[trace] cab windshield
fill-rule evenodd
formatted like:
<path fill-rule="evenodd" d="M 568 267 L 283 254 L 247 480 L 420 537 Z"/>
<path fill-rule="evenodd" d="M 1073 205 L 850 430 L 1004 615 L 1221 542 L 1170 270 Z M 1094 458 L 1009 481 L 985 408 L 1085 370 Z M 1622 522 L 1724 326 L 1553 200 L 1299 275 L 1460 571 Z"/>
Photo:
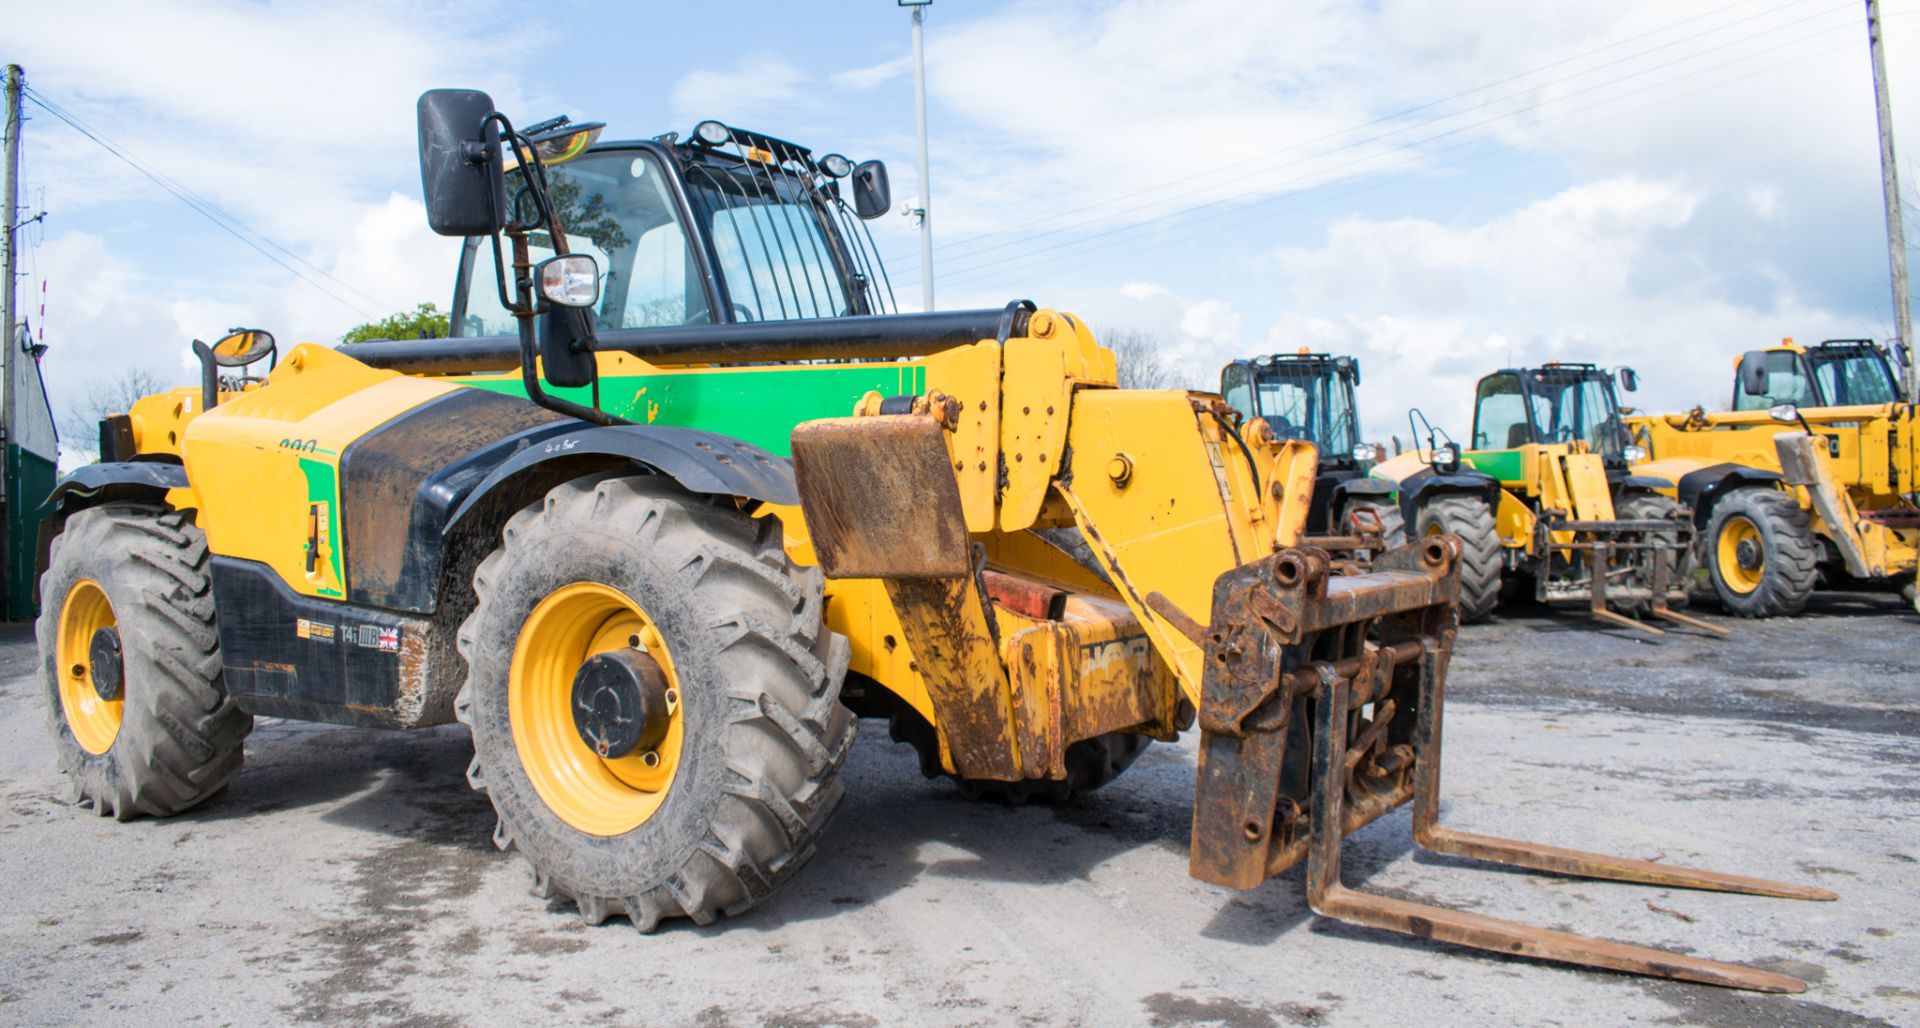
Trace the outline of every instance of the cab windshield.
<path fill-rule="evenodd" d="M 1529 403 L 1537 439 L 1543 443 L 1585 442 L 1590 451 L 1609 458 L 1623 458 L 1626 432 L 1619 416 L 1610 379 L 1599 373 L 1572 373 L 1547 370 L 1534 373 L 1529 394 Z"/>
<path fill-rule="evenodd" d="M 1814 385 L 1821 406 L 1879 405 L 1896 402 L 1897 396 L 1893 376 L 1885 361 L 1876 350 L 1861 348 L 1824 352 L 1818 349 L 1807 353 L 1808 362 L 1812 365 Z"/>
<path fill-rule="evenodd" d="M 1323 365 L 1302 364 L 1296 367 L 1283 364 L 1259 370 L 1253 379 L 1254 409 L 1268 424 L 1276 438 L 1305 440 L 1315 444 L 1325 458 L 1341 459 L 1352 453 L 1357 443 L 1357 427 L 1350 381 Z"/>
<path fill-rule="evenodd" d="M 655 156 L 642 150 L 596 152 L 547 169 L 551 198 L 566 234 L 569 252 L 590 254 L 599 262 L 602 278 L 601 301 L 594 314 L 600 330 L 711 323 L 715 320 L 665 176 Z M 514 317 L 502 307 L 487 245 L 469 240 L 471 263 L 453 336 L 514 335 L 518 330 Z M 529 235 L 530 253 L 535 263 L 555 253 L 547 232 Z"/>

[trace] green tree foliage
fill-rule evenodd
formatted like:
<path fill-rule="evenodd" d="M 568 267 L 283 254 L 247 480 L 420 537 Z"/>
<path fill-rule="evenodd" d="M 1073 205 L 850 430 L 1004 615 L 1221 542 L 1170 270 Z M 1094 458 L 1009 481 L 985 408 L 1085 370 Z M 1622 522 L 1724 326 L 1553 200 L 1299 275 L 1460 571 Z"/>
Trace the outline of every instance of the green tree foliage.
<path fill-rule="evenodd" d="M 412 312 L 399 312 L 380 320 L 359 325 L 348 330 L 341 339 L 344 344 L 383 339 L 399 340 L 441 338 L 449 334 L 449 314 L 438 309 L 435 303 L 420 303 Z"/>

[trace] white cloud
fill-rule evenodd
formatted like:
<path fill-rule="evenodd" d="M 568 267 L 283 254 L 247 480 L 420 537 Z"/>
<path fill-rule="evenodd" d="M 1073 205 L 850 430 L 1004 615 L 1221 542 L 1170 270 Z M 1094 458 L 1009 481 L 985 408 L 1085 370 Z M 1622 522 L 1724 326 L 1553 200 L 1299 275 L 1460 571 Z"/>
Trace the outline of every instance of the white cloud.
<path fill-rule="evenodd" d="M 1624 401 L 1659 411 L 1726 403 L 1732 355 L 1803 327 L 1814 338 L 1873 331 L 1853 316 L 1807 303 L 1781 278 L 1759 303 L 1742 303 L 1725 296 L 1717 279 L 1660 275 L 1676 256 L 1667 249 L 1672 233 L 1686 231 L 1707 197 L 1695 189 L 1626 177 L 1581 185 L 1478 224 L 1455 227 L 1424 219 L 1347 219 L 1332 227 L 1322 246 L 1281 248 L 1276 257 L 1291 286 L 1294 309 L 1305 313 L 1283 317 L 1268 336 L 1274 350 L 1299 345 L 1360 356 L 1364 368 L 1362 412 L 1369 435 L 1405 434 L 1406 405 L 1416 404 L 1460 440 L 1469 432 L 1473 382 L 1499 367 L 1562 360 L 1635 365 L 1643 374 L 1643 392 Z"/>
<path fill-rule="evenodd" d="M 758 124 L 769 117 L 771 112 L 800 95 L 811 79 L 800 70 L 780 58 L 762 56 L 743 60 L 726 71 L 695 71 L 680 77 L 671 92 L 671 107 L 676 117 L 684 121 L 710 118 L 738 124 Z"/>

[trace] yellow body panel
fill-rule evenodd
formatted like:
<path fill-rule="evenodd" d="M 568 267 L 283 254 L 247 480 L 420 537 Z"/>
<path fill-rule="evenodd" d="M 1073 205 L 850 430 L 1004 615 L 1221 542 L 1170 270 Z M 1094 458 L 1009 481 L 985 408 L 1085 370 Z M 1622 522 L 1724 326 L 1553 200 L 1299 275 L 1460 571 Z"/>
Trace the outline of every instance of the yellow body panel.
<path fill-rule="evenodd" d="M 320 345 L 302 344 L 270 375 L 271 388 L 248 390 L 186 420 L 178 443 L 191 485 L 170 498 L 176 506 L 198 509 L 197 521 L 214 553 L 267 564 L 296 594 L 332 598 L 345 597 L 339 530 L 338 461 L 345 446 L 398 414 L 460 387 L 453 383 L 406 377 L 396 372 L 375 370 Z"/>
<path fill-rule="evenodd" d="M 1815 533 L 1845 548 L 1853 535 L 1871 574 L 1908 574 L 1920 567 L 1920 529 L 1888 526 L 1872 518 L 1872 513 L 1911 509 L 1901 491 L 1912 488 L 1916 464 L 1914 409 L 1904 404 L 1803 408 L 1800 415 L 1815 429 L 1823 472 L 1837 488 L 1820 503 L 1804 485 L 1791 489 L 1810 516 Z M 1646 441 L 1652 459 L 1635 467 L 1636 473 L 1661 475 L 1676 481 L 1690 471 L 1726 462 L 1780 474 L 1783 470 L 1776 437 L 1802 432 L 1800 424 L 1776 422 L 1764 411 L 1706 413 L 1698 410 L 1684 414 L 1640 415 L 1626 419 L 1630 430 Z M 1856 518 L 1851 533 L 1829 524 L 1820 509 L 1824 506 Z"/>

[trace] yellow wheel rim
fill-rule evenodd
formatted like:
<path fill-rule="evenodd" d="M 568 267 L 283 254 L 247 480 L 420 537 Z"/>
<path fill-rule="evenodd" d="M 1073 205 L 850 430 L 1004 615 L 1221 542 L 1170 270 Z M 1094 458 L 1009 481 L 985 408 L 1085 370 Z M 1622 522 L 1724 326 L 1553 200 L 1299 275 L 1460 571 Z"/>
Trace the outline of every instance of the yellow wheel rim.
<path fill-rule="evenodd" d="M 118 626 L 110 601 L 101 587 L 90 579 L 81 579 L 69 590 L 62 605 L 58 630 L 55 671 L 59 680 L 59 695 L 65 719 L 77 743 L 90 754 L 106 754 L 116 739 L 124 717 L 124 684 L 118 697 L 104 701 L 96 691 L 90 659 L 90 646 L 97 630 Z"/>
<path fill-rule="evenodd" d="M 1765 572 L 1765 554 L 1764 539 L 1757 525 L 1744 515 L 1733 515 L 1724 522 L 1716 543 L 1716 561 L 1723 581 L 1736 592 L 1743 594 L 1750 593 L 1759 587 Z M 1743 542 L 1751 544 L 1756 563 L 1750 568 L 1740 563 L 1739 548 Z"/>
<path fill-rule="evenodd" d="M 639 605 L 618 590 L 595 583 L 577 583 L 557 589 L 538 604 L 521 628 L 510 668 L 508 710 L 515 751 L 537 794 L 557 816 L 575 829 L 597 836 L 616 836 L 642 825 L 658 810 L 677 771 L 683 734 L 678 678 L 659 631 Z M 668 680 L 668 730 L 656 750 L 603 759 L 579 737 L 572 714 L 572 687 L 577 670 L 590 656 L 636 645 L 659 663 Z"/>

